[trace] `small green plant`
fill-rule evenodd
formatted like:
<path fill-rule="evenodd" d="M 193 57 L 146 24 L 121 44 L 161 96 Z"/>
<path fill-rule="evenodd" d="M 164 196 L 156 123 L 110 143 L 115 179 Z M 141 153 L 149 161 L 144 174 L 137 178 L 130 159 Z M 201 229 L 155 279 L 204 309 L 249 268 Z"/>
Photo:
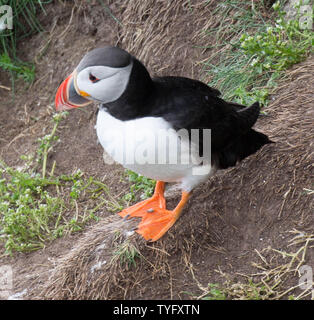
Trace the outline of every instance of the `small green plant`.
<path fill-rule="evenodd" d="M 209 291 L 207 295 L 202 298 L 202 300 L 226 300 L 226 295 L 223 291 L 219 286 L 218 284 L 209 284 L 208 287 L 209 287 Z"/>
<path fill-rule="evenodd" d="M 266 29 L 256 33 L 254 35 L 244 34 L 240 37 L 240 46 L 245 55 L 253 58 L 250 65 L 257 73 L 272 71 L 281 71 L 287 69 L 293 65 L 302 61 L 308 56 L 312 48 L 314 39 L 312 30 L 300 30 L 299 23 L 300 16 L 299 14 L 292 20 L 287 21 L 285 18 L 285 12 L 280 9 L 279 1 L 272 6 L 278 16 L 274 26 L 266 26 Z"/>
<path fill-rule="evenodd" d="M 198 296 L 198 295 L 192 292 L 185 291 L 183 292 L 194 299 L 201 300 L 226 300 L 227 298 L 226 291 L 225 293 L 225 288 L 223 287 L 219 284 L 209 283 L 207 287 L 206 288 L 201 286 L 200 285 L 197 280 L 197 284 L 199 288 L 202 292 L 202 294 Z"/>
<path fill-rule="evenodd" d="M 140 193 L 140 199 L 146 199 L 150 197 L 153 194 L 156 181 L 153 180 L 138 174 L 130 170 L 125 171 L 127 178 L 128 176 L 128 180 L 132 183 L 130 187 L 130 192 L 125 195 L 124 194 L 123 200 L 129 203 L 130 202 L 134 201 L 136 197 L 136 194 Z"/>
<path fill-rule="evenodd" d="M 49 134 L 44 136 L 43 138 L 39 138 L 38 141 L 40 144 L 38 149 L 37 150 L 37 154 L 36 161 L 38 165 L 42 163 L 42 177 L 45 178 L 46 174 L 47 158 L 48 154 L 52 147 L 52 142 L 58 140 L 59 138 L 60 137 L 56 136 L 56 131 L 59 124 L 61 120 L 65 118 L 67 116 L 68 112 L 62 112 L 53 115 L 54 126 L 51 133 Z"/>
<path fill-rule="evenodd" d="M 285 18 L 285 13 L 277 1 L 273 6 L 275 23 L 265 21 L 262 15 L 256 10 L 249 10 L 253 2 L 247 1 L 226 1 L 222 4 L 217 6 L 216 14 L 221 16 L 221 25 L 216 29 L 209 32 L 216 32 L 217 36 L 216 47 L 222 47 L 222 53 L 218 57 L 218 62 L 212 63 L 216 55 L 209 58 L 205 65 L 210 78 L 209 85 L 216 87 L 223 92 L 225 99 L 248 105 L 258 100 L 263 105 L 267 105 L 270 92 L 276 87 L 278 79 L 284 76 L 283 71 L 295 64 L 304 60 L 313 50 L 313 30 L 301 30 L 299 26 L 299 15 L 289 22 Z M 231 26 L 228 22 L 232 14 L 234 22 Z M 227 41 L 223 39 L 232 39 Z"/>

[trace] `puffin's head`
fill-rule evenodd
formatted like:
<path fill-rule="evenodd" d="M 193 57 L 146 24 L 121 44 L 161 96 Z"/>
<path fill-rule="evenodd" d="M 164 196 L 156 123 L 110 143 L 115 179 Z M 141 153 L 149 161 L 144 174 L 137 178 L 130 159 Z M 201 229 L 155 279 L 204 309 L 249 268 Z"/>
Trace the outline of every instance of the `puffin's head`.
<path fill-rule="evenodd" d="M 122 95 L 128 84 L 133 65 L 132 56 L 124 50 L 116 47 L 107 46 L 95 49 L 86 54 L 71 75 L 65 79 L 58 89 L 55 98 L 55 103 L 57 111 L 75 108 L 87 105 L 94 101 L 102 103 L 107 103 L 115 101 Z"/>

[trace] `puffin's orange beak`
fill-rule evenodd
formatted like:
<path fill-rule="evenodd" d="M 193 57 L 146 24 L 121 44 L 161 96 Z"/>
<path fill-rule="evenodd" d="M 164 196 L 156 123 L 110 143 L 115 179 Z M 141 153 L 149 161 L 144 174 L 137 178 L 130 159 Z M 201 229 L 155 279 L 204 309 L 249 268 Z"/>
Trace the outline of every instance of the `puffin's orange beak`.
<path fill-rule="evenodd" d="M 56 109 L 57 111 L 61 111 L 79 107 L 85 106 L 91 103 L 92 103 L 92 101 L 85 98 L 85 97 L 89 96 L 86 92 L 80 91 L 78 93 L 75 87 L 74 80 L 74 71 L 72 74 L 65 79 L 59 87 L 56 94 L 55 99 L 55 103 Z"/>

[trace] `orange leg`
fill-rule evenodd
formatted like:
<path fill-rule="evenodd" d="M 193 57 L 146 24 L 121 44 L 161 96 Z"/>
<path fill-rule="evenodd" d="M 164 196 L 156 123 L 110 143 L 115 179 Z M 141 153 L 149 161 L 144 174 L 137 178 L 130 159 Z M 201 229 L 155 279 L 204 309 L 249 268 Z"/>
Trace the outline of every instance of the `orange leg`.
<path fill-rule="evenodd" d="M 181 199 L 179 203 L 174 210 L 166 210 L 166 202 L 164 196 L 164 187 L 165 183 L 161 181 L 157 181 L 155 189 L 153 196 L 149 199 L 145 200 L 126 209 L 119 213 L 120 216 L 125 217 L 141 217 L 142 219 L 136 231 L 140 234 L 147 240 L 155 241 L 162 237 L 171 227 L 176 221 L 179 217 L 185 205 L 189 198 L 189 193 L 183 191 Z"/>

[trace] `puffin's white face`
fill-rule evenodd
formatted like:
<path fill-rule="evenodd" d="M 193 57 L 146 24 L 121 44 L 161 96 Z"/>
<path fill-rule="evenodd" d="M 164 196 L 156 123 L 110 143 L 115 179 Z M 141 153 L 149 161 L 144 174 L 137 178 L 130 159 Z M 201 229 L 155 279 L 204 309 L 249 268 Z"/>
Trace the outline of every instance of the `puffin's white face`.
<path fill-rule="evenodd" d="M 59 87 L 56 94 L 55 104 L 58 111 L 80 107 L 90 104 L 93 100 L 104 104 L 117 100 L 123 93 L 128 85 L 133 65 L 132 56 L 121 48 L 107 46 L 102 48 L 97 48 L 87 53 L 83 58 L 72 74 L 65 79 Z"/>
<path fill-rule="evenodd" d="M 122 95 L 126 88 L 129 81 L 130 76 L 133 64 L 131 62 L 128 66 L 119 68 L 114 68 L 106 66 L 91 66 L 81 70 L 78 74 L 74 75 L 74 85 L 77 92 L 88 99 L 92 100 L 96 100 L 100 102 L 105 103 L 111 102 L 116 100 Z"/>

